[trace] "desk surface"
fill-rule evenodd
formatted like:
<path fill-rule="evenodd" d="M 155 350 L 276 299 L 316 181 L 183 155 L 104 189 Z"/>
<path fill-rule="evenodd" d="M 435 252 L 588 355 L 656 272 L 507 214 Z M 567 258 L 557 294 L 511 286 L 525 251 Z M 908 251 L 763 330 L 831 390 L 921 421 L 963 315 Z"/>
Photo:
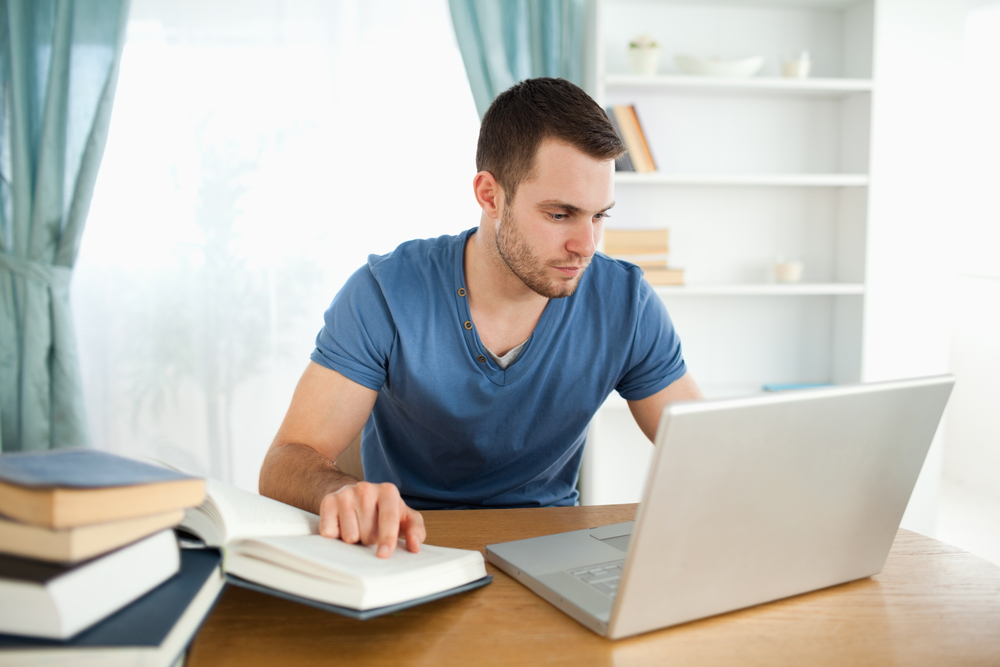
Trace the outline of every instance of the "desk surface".
<path fill-rule="evenodd" d="M 190 648 L 187 665 L 315 665 L 336 663 L 354 665 L 463 665 L 556 664 L 628 666 L 654 664 L 687 665 L 1000 665 L 1000 568 L 980 558 L 924 536 L 901 529 L 880 575 L 820 591 L 615 642 L 596 636 L 492 566 L 493 583 L 482 589 L 418 607 L 388 617 L 361 622 L 236 587 L 228 587 Z M 482 550 L 486 544 L 631 520 L 636 505 L 563 508 L 424 512 L 430 544 Z"/>

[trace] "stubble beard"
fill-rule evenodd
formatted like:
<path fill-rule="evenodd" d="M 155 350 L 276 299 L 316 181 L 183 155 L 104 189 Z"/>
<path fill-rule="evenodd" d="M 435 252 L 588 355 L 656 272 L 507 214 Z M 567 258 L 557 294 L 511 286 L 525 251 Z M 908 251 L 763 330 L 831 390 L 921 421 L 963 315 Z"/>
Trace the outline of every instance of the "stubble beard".
<path fill-rule="evenodd" d="M 500 224 L 496 234 L 496 244 L 499 256 L 510 270 L 529 288 L 538 294 L 549 299 L 565 298 L 573 294 L 578 285 L 579 281 L 590 262 L 590 258 L 584 258 L 584 270 L 570 280 L 554 280 L 545 273 L 549 267 L 538 258 L 520 234 L 511 206 L 506 206 L 502 215 Z"/>

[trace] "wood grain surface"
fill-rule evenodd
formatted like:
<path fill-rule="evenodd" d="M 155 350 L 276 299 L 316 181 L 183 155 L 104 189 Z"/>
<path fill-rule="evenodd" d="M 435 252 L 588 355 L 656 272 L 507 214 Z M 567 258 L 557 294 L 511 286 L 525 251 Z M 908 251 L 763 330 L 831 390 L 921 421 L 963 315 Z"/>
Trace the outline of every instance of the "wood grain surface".
<path fill-rule="evenodd" d="M 228 587 L 191 646 L 188 667 L 228 665 L 613 665 L 617 667 L 648 665 L 1000 665 L 1000 567 L 944 543 L 900 529 L 882 573 L 868 579 L 623 640 L 609 641 L 592 633 L 489 564 L 494 582 L 485 588 L 370 621 L 357 621 L 240 588 Z M 563 508 L 424 512 L 430 544 L 481 550 L 487 544 L 631 520 L 636 505 Z"/>

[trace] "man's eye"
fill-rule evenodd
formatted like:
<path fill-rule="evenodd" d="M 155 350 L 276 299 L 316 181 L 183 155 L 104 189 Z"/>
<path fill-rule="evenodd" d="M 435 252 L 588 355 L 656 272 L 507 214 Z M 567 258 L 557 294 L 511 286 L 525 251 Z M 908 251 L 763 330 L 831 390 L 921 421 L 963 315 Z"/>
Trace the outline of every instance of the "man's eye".
<path fill-rule="evenodd" d="M 611 218 L 610 214 L 606 213 L 599 213 L 594 216 L 595 221 L 600 220 L 605 220 Z"/>
<path fill-rule="evenodd" d="M 567 214 L 555 213 L 551 213 L 549 214 L 552 219 L 556 221 L 560 221 L 565 220 L 568 216 Z"/>

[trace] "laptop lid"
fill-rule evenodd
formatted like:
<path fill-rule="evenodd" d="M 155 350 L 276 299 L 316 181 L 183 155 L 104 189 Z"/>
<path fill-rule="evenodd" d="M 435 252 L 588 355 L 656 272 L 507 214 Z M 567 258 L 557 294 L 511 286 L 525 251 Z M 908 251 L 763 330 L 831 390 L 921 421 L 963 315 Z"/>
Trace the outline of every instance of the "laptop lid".
<path fill-rule="evenodd" d="M 736 399 L 679 403 L 666 406 L 658 429 L 654 457 L 634 528 L 622 577 L 612 610 L 607 636 L 620 638 L 878 574 L 884 563 L 954 383 L 952 375 L 927 378 L 798 391 Z"/>

